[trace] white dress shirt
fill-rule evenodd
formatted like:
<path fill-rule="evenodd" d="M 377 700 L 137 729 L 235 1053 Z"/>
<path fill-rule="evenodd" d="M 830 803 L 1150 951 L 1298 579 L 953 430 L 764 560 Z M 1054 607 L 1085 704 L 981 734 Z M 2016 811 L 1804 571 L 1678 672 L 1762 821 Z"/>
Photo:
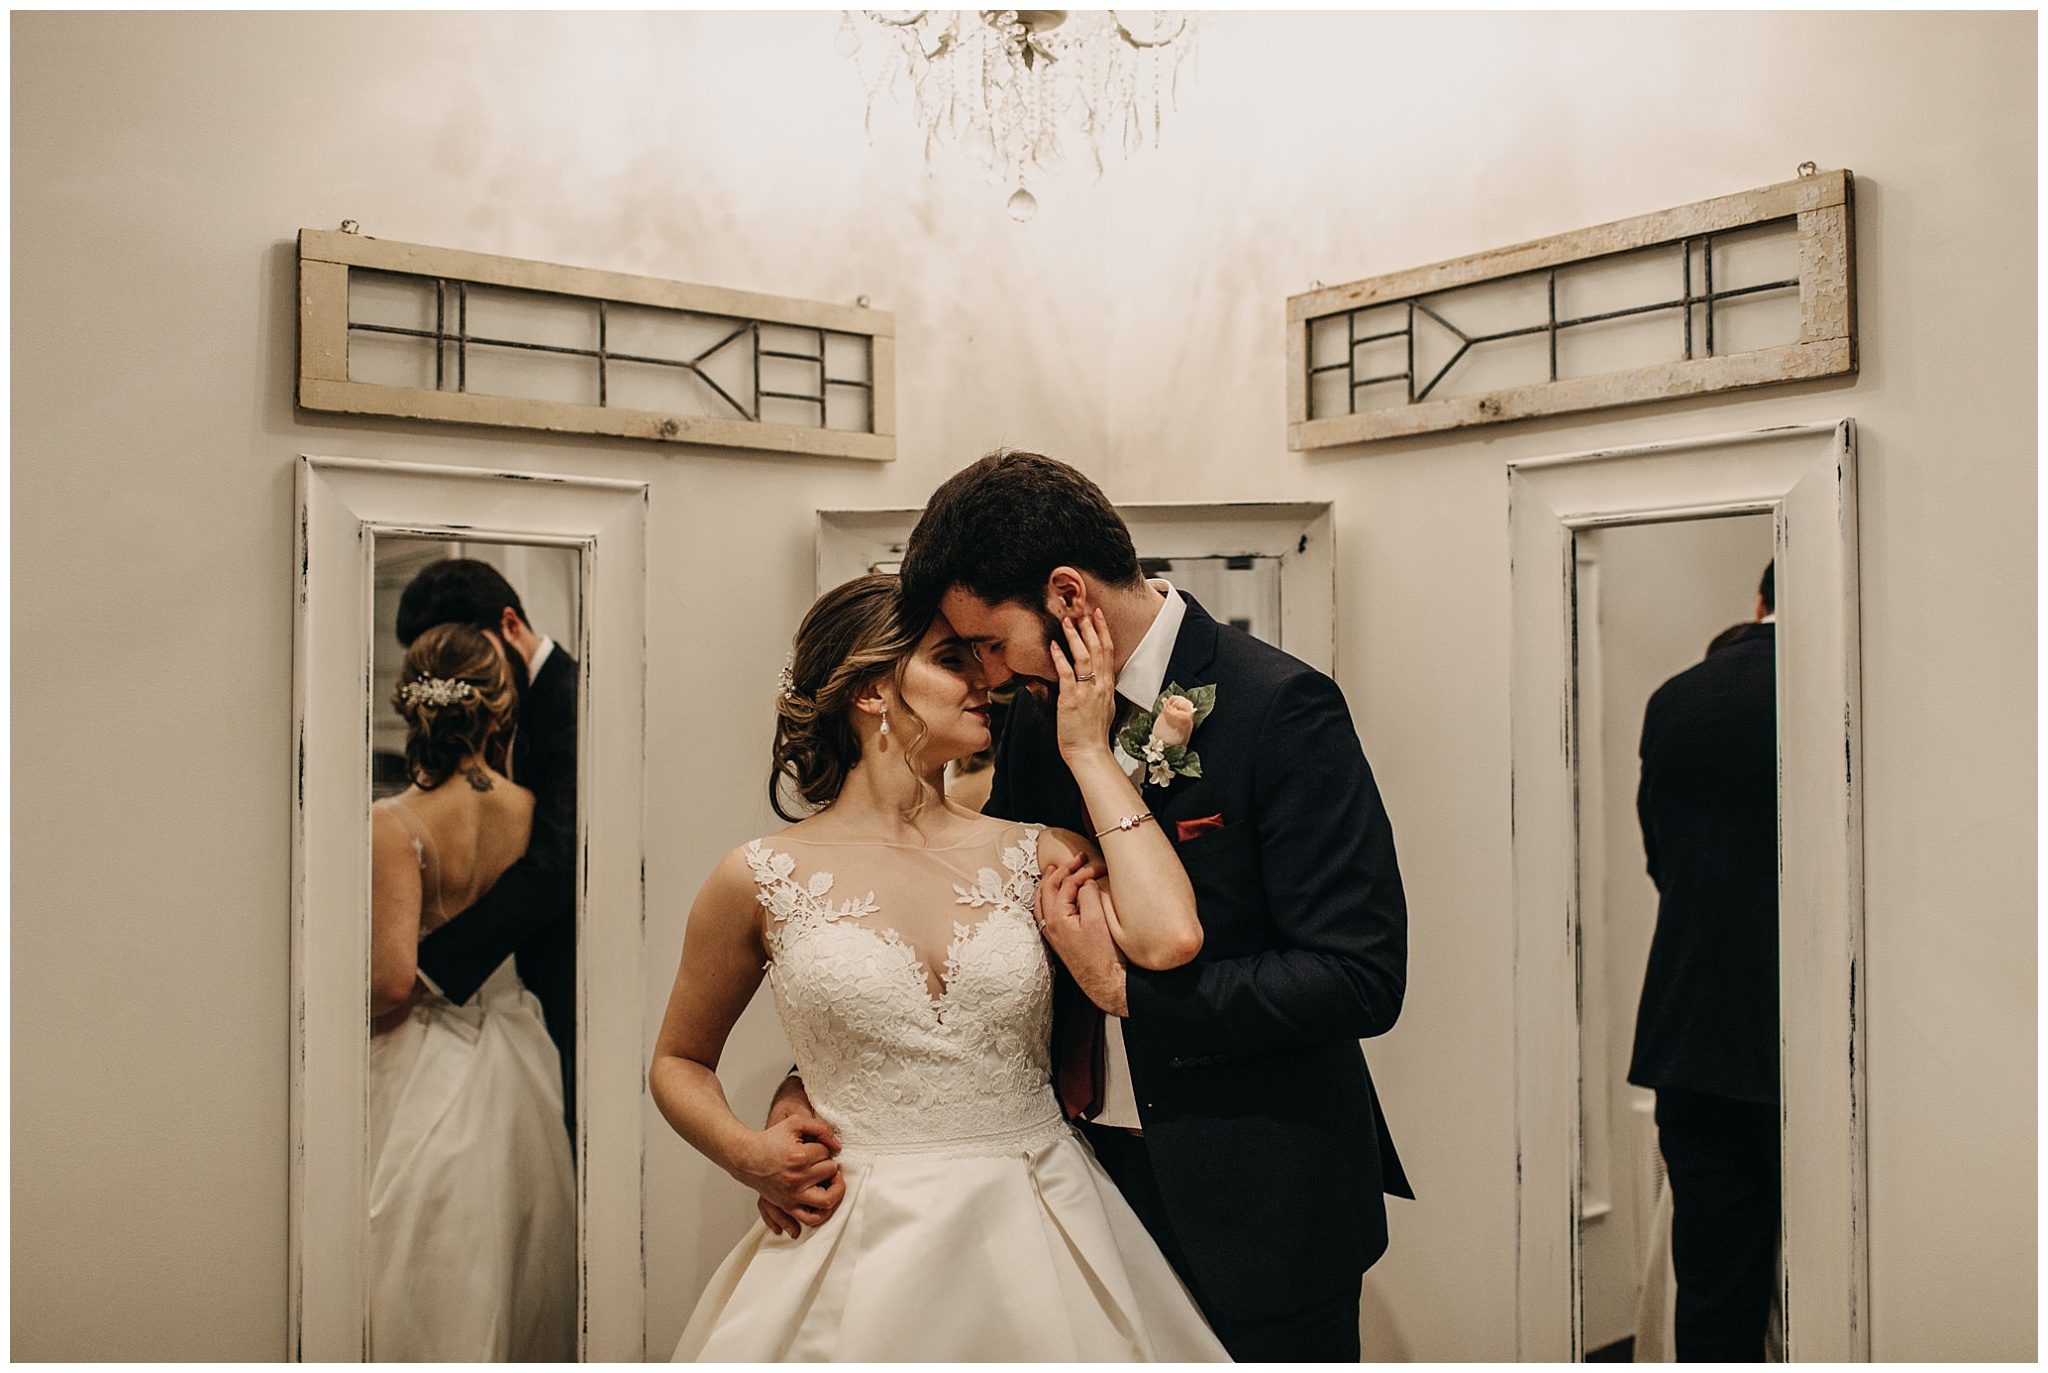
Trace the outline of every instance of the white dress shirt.
<path fill-rule="evenodd" d="M 1164 593 L 1165 599 L 1150 627 L 1117 676 L 1116 693 L 1141 711 L 1149 710 L 1163 688 L 1173 649 L 1185 617 L 1186 602 L 1165 579 L 1150 579 L 1148 585 Z M 1106 1061 L 1103 1108 L 1094 1119 L 1094 1124 L 1142 1132 L 1119 1016 L 1105 1015 Z M 1143 763 L 1118 744 L 1114 750 L 1118 762 L 1142 790 Z"/>

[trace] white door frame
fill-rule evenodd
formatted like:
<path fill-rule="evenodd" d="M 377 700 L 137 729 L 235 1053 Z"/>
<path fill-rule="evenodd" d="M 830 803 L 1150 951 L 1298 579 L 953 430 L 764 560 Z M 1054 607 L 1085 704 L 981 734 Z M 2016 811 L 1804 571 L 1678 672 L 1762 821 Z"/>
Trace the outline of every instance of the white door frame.
<path fill-rule="evenodd" d="M 1775 521 L 1779 748 L 1781 1086 L 1785 1347 L 1787 1360 L 1861 1360 L 1869 1358 L 1863 1029 L 1861 787 L 1855 448 L 1853 421 L 1845 420 L 1509 463 L 1513 620 L 1512 691 L 1518 1205 L 1517 1332 L 1521 1359 L 1553 1361 L 1582 1358 L 1579 1001 L 1579 854 L 1576 788 L 1580 750 L 1575 700 L 1574 550 L 1578 530 L 1753 512 L 1771 512 Z"/>
<path fill-rule="evenodd" d="M 374 539 L 395 534 L 573 547 L 580 552 L 582 616 L 578 791 L 578 1083 L 579 1349 L 586 1360 L 640 1360 L 644 1355 L 644 1266 L 642 1256 L 643 922 L 642 862 L 646 484 L 306 455 L 298 462 L 295 555 L 294 767 L 290 1215 L 287 1350 L 296 1360 L 362 1361 L 367 1355 L 367 1221 L 370 707 L 385 685 L 370 680 Z"/>

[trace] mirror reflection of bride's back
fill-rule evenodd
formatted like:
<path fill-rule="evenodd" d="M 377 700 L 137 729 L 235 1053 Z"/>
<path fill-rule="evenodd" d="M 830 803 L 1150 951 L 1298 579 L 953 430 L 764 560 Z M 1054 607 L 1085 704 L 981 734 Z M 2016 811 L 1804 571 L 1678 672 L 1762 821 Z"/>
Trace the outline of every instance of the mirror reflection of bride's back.
<path fill-rule="evenodd" d="M 415 638 L 391 700 L 407 723 L 408 790 L 372 806 L 371 1093 L 371 1358 L 378 1360 L 565 1360 L 575 1358 L 575 1244 L 572 1164 L 562 1119 L 561 1066 L 536 998 L 522 986 L 509 957 L 465 1004 L 452 1003 L 418 974 L 418 941 L 480 899 L 528 846 L 535 797 L 505 774 L 518 697 L 504 657 L 478 627 L 444 623 Z"/>
<path fill-rule="evenodd" d="M 479 899 L 526 849 L 535 797 L 505 775 L 517 699 L 505 663 L 487 638 L 474 627 L 452 624 L 433 627 L 416 639 L 392 699 L 407 725 L 407 766 L 412 784 L 404 793 L 373 805 L 372 1033 L 384 1033 L 398 1023 L 418 990 L 416 958 L 418 940 Z"/>

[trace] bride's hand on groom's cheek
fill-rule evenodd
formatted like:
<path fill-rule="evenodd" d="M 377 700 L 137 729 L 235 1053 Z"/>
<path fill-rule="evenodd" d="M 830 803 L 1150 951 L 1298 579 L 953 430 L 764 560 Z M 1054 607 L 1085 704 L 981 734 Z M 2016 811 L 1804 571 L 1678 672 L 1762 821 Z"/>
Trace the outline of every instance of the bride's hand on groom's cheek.
<path fill-rule="evenodd" d="M 1062 620 L 1064 646 L 1056 640 L 1047 646 L 1060 684 L 1055 724 L 1059 748 L 1070 765 L 1081 756 L 1098 752 L 1108 757 L 1107 740 L 1116 712 L 1114 650 L 1104 613 L 1098 609 L 1083 618 Z"/>

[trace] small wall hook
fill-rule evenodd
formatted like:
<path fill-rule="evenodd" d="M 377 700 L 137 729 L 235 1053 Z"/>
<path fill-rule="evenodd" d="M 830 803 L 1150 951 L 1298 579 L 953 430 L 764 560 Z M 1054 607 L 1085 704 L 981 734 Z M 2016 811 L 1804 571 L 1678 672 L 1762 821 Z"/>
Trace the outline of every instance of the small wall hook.
<path fill-rule="evenodd" d="M 1817 163 L 1810 161 L 1804 161 L 1798 165 L 1797 172 L 1799 177 L 1803 178 L 1816 175 L 1818 171 Z"/>
<path fill-rule="evenodd" d="M 359 221 L 352 219 L 344 219 L 339 226 L 341 232 L 353 235 L 360 234 L 361 227 Z"/>

